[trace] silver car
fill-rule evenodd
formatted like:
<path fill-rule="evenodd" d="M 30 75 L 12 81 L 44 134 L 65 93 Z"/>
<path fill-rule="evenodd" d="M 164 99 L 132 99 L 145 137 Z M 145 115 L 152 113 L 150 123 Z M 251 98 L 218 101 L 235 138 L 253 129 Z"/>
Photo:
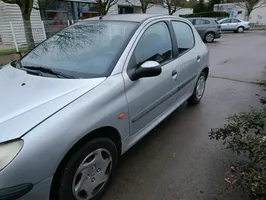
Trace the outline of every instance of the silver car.
<path fill-rule="evenodd" d="M 183 103 L 187 101 L 192 104 L 199 103 L 204 93 L 205 84 L 209 71 L 209 56 L 208 51 L 194 27 L 188 20 L 171 16 L 137 15 L 118 15 L 94 18 L 75 24 L 58 33 L 39 45 L 20 60 L 3 67 L 0 71 L 0 200 L 18 199 L 23 200 L 97 200 L 106 188 L 117 165 L 119 156 L 123 154 Z"/>
<path fill-rule="evenodd" d="M 213 40 L 221 37 L 221 25 L 213 18 L 188 18 L 188 19 L 195 27 L 201 37 L 204 41 L 209 43 L 215 41 Z"/>
<path fill-rule="evenodd" d="M 249 22 L 244 21 L 236 18 L 226 18 L 218 21 L 221 25 L 221 30 L 224 31 L 232 31 L 240 33 L 243 33 L 245 29 L 246 30 L 247 30 L 251 27 L 250 26 Z"/>

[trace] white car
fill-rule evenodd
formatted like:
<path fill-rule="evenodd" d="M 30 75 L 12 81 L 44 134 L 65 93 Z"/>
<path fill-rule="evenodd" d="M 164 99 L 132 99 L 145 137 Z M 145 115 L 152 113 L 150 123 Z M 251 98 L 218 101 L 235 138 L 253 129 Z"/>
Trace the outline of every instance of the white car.
<path fill-rule="evenodd" d="M 246 30 L 247 30 L 251 27 L 250 26 L 249 22 L 245 21 L 235 18 L 226 18 L 218 21 L 221 25 L 221 30 L 224 31 L 232 31 L 240 33 L 243 33 L 245 29 Z"/>

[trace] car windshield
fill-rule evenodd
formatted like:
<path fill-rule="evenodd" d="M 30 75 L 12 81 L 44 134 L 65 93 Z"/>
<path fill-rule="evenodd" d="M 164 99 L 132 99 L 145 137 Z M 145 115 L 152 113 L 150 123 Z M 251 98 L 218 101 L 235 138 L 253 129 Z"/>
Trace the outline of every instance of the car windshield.
<path fill-rule="evenodd" d="M 83 22 L 75 24 L 59 32 L 39 45 L 25 56 L 20 62 L 21 66 L 30 66 L 48 68 L 58 72 L 70 75 L 77 78 L 92 78 L 109 76 L 117 60 L 123 51 L 125 46 L 133 33 L 133 29 L 138 25 L 134 22 L 108 21 L 92 21 L 90 22 Z"/>

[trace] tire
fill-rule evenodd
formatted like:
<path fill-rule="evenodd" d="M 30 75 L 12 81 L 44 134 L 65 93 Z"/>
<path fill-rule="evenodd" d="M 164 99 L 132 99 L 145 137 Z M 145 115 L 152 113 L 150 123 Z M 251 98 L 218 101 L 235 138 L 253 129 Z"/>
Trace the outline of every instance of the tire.
<path fill-rule="evenodd" d="M 114 173 L 117 166 L 118 158 L 118 154 L 116 146 L 112 141 L 106 138 L 97 138 L 85 144 L 80 148 L 74 152 L 70 158 L 66 163 L 63 169 L 59 184 L 58 200 L 98 200 L 102 195 L 109 183 L 111 178 Z M 105 182 L 106 183 L 98 184 L 103 181 L 108 176 Z M 89 191 L 93 191 L 93 187 L 95 190 L 95 192 L 87 192 Z M 92 187 L 87 187 L 88 183 Z M 88 191 L 84 189 L 82 188 L 86 188 Z M 84 182 L 87 186 L 85 187 Z"/>
<path fill-rule="evenodd" d="M 205 34 L 204 39 L 205 42 L 210 43 L 214 41 L 215 37 L 214 33 L 210 32 L 209 32 Z"/>
<path fill-rule="evenodd" d="M 202 71 L 198 79 L 193 92 L 192 96 L 188 99 L 188 103 L 192 105 L 194 105 L 200 103 L 201 100 L 204 94 L 206 83 L 206 78 L 207 78 L 205 73 L 203 72 Z M 204 83 L 202 93 L 201 91 L 201 95 L 198 95 L 197 91 L 198 89 L 198 85 L 201 83 L 202 79 Z"/>
<path fill-rule="evenodd" d="M 241 26 L 237 28 L 237 32 L 239 33 L 243 33 L 244 32 L 244 28 L 245 27 Z"/>

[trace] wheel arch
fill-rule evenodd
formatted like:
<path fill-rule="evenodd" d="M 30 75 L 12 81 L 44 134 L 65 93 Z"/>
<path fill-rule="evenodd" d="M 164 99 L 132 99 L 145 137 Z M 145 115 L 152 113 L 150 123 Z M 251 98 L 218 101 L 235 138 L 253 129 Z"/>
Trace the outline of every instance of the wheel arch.
<path fill-rule="evenodd" d="M 209 72 L 209 67 L 205 67 L 204 69 L 203 67 L 202 73 L 203 71 L 206 75 L 206 80 L 208 78 Z"/>
<path fill-rule="evenodd" d="M 53 180 L 51 185 L 49 199 L 52 200 L 57 200 L 57 192 L 59 185 L 60 178 L 62 173 L 62 169 L 65 165 L 68 160 L 75 151 L 87 142 L 97 138 L 107 138 L 114 142 L 116 146 L 118 151 L 118 155 L 121 155 L 122 146 L 121 145 L 121 137 L 119 131 L 115 128 L 110 126 L 106 126 L 97 129 L 91 132 L 86 135 L 73 145 L 73 147 L 66 153 L 64 157 L 61 161 L 54 174 Z"/>
<path fill-rule="evenodd" d="M 236 30 L 237 32 L 239 28 L 243 28 L 243 33 L 245 29 L 244 25 L 239 25 Z"/>

